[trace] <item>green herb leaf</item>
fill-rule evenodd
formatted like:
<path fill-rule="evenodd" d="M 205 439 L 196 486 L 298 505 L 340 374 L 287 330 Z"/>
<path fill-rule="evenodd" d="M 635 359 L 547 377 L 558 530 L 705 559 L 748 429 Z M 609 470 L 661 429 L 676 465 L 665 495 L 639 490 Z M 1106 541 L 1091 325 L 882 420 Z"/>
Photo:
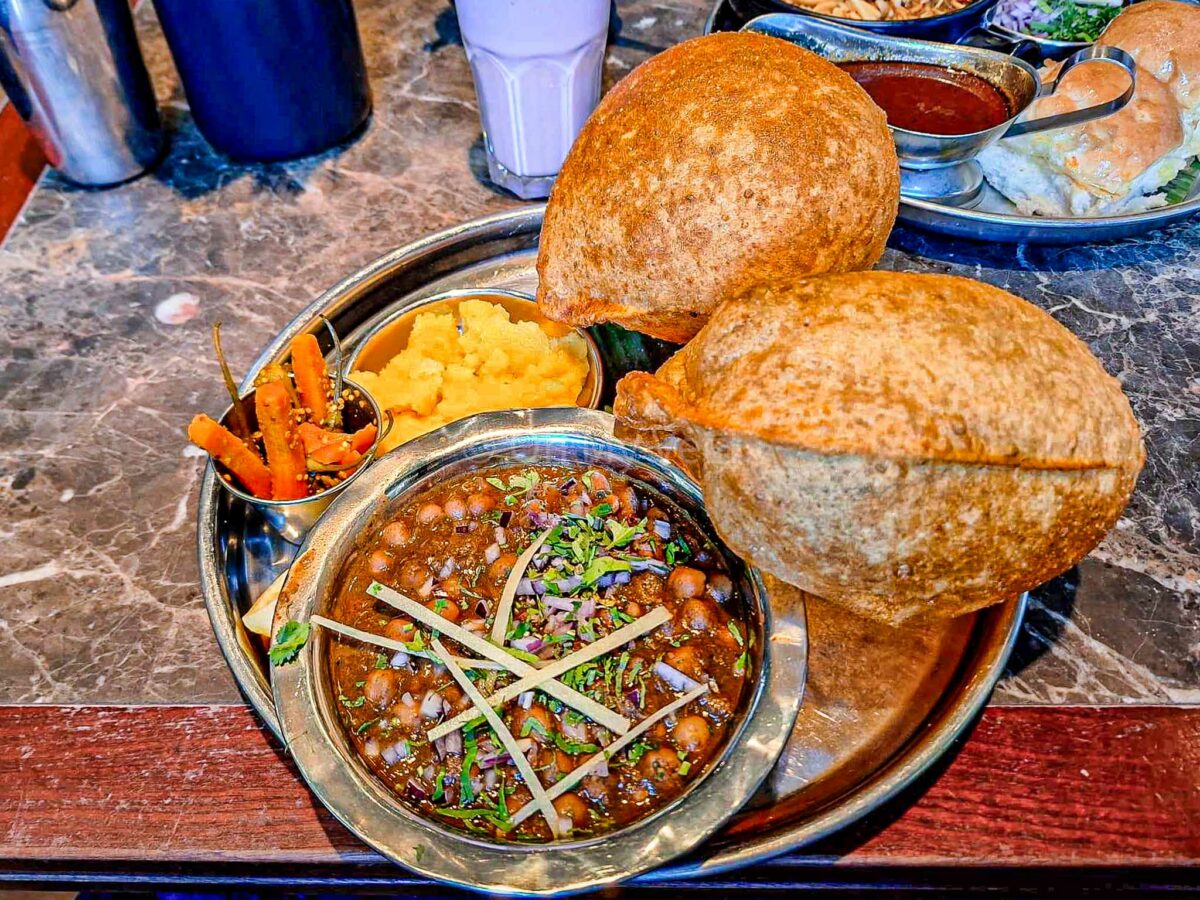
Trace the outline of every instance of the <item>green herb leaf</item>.
<path fill-rule="evenodd" d="M 733 668 L 734 674 L 743 674 L 748 670 L 750 663 L 749 655 L 748 651 L 744 651 L 739 657 L 735 663 Z"/>
<path fill-rule="evenodd" d="M 389 664 L 389 659 L 387 655 L 379 652 L 376 656 L 374 664 L 374 669 L 387 669 Z"/>
<path fill-rule="evenodd" d="M 361 735 L 373 725 L 381 720 L 377 717 L 366 721 L 360 724 L 355 730 L 356 735 Z"/>
<path fill-rule="evenodd" d="M 653 749 L 651 745 L 642 741 L 638 741 L 631 746 L 626 752 L 627 761 L 632 765 L 636 765 L 646 753 Z"/>
<path fill-rule="evenodd" d="M 736 623 L 731 620 L 727 626 L 729 631 L 736 641 L 739 646 L 744 646 L 744 640 Z"/>
<path fill-rule="evenodd" d="M 474 791 L 471 782 L 470 770 L 476 759 L 478 752 L 478 747 L 473 741 L 467 748 L 462 767 L 460 781 L 460 804 L 468 804 L 474 800 Z"/>
<path fill-rule="evenodd" d="M 540 720 L 531 715 L 525 722 L 520 732 L 520 737 L 528 737 L 531 732 L 535 732 L 539 735 L 544 738 L 549 736 L 547 729 Z"/>
<path fill-rule="evenodd" d="M 686 776 L 689 772 L 691 768 L 691 762 L 684 760 L 686 761 L 682 761 L 678 769 L 678 774 L 681 776 Z"/>
<path fill-rule="evenodd" d="M 582 584 L 591 587 L 605 574 L 616 572 L 626 572 L 631 571 L 632 567 L 628 561 L 605 556 L 594 558 L 582 574 Z"/>
<path fill-rule="evenodd" d="M 627 526 L 614 519 L 608 519 L 605 523 L 605 530 L 608 536 L 606 545 L 611 548 L 618 548 L 626 546 L 638 536 L 646 532 L 647 519 L 643 518 L 635 526 Z"/>
<path fill-rule="evenodd" d="M 572 741 L 557 731 L 554 736 L 555 744 L 557 748 L 570 755 L 579 755 L 587 753 L 595 753 L 600 749 L 597 745 L 590 743 Z"/>
<path fill-rule="evenodd" d="M 508 486 L 500 479 L 496 477 L 489 477 L 485 479 L 488 484 L 502 491 L 506 491 Z"/>
<path fill-rule="evenodd" d="M 444 784 L 446 773 L 446 767 L 441 767 L 438 771 L 435 780 L 435 787 L 434 792 L 431 797 L 431 802 L 438 802 L 444 798 Z"/>
<path fill-rule="evenodd" d="M 269 652 L 269 658 L 271 663 L 276 666 L 283 665 L 292 661 L 296 658 L 308 639 L 311 631 L 311 623 L 290 620 L 281 627 Z"/>
<path fill-rule="evenodd" d="M 365 695 L 361 695 L 353 700 L 343 695 L 339 695 L 339 700 L 345 708 L 354 709 L 362 707 L 366 701 Z"/>

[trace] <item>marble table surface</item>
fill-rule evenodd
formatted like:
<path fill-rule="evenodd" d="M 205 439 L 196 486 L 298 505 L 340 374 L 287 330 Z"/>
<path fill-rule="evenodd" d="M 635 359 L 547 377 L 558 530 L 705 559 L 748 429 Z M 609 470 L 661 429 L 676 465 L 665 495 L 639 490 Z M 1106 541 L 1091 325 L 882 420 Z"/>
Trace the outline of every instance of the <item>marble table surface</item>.
<path fill-rule="evenodd" d="M 243 166 L 221 159 L 198 137 L 148 3 L 138 13 L 143 46 L 172 135 L 171 152 L 154 174 L 104 193 L 77 190 L 50 174 L 42 180 L 0 254 L 0 703 L 237 703 L 241 700 L 212 637 L 197 582 L 193 519 L 203 459 L 185 446 L 184 428 L 193 412 L 224 407 L 218 372 L 209 347 L 209 323 L 221 319 L 234 370 L 241 370 L 278 329 L 324 288 L 380 254 L 436 229 L 520 204 L 484 182 L 476 98 L 447 0 L 358 0 L 358 8 L 376 100 L 370 127 L 348 144 L 319 157 L 285 165 Z M 959 273 L 1000 285 L 1045 308 L 1085 340 L 1123 384 L 1144 429 L 1149 456 L 1133 502 L 1113 533 L 1076 569 L 1036 593 L 1016 653 L 993 701 L 1002 704 L 1200 703 L 1200 225 L 1200 221 L 1111 245 L 1047 248 L 958 243 L 898 227 L 882 265 L 890 268 Z M 605 80 L 609 85 L 653 53 L 700 32 L 706 9 L 698 0 L 620 0 L 620 28 L 610 45 Z"/>

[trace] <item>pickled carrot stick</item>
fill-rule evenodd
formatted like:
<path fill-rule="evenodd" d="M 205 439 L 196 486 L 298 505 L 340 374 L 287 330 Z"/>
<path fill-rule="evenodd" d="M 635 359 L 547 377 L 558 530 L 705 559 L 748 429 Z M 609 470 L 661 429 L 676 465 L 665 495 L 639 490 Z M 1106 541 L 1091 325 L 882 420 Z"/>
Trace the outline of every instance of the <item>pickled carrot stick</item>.
<path fill-rule="evenodd" d="M 230 431 L 206 415 L 200 414 L 194 417 L 188 428 L 188 436 L 190 441 L 203 449 L 228 469 L 253 496 L 263 499 L 272 499 L 272 474 L 255 451 Z"/>
<path fill-rule="evenodd" d="M 372 423 L 367 425 L 350 435 L 350 440 L 351 448 L 360 454 L 367 452 L 373 445 L 376 439 L 377 429 L 376 425 Z"/>
<path fill-rule="evenodd" d="M 326 424 L 329 412 L 329 395 L 331 390 L 325 360 L 315 336 L 308 334 L 303 334 L 296 337 L 291 344 L 291 361 L 293 377 L 300 396 L 301 404 L 308 412 L 309 421 L 319 425 Z"/>
<path fill-rule="evenodd" d="M 272 481 L 272 499 L 279 501 L 301 499 L 308 496 L 307 470 L 304 452 L 293 424 L 293 408 L 286 388 L 282 382 L 274 381 L 257 387 L 255 394 L 256 413 Z"/>

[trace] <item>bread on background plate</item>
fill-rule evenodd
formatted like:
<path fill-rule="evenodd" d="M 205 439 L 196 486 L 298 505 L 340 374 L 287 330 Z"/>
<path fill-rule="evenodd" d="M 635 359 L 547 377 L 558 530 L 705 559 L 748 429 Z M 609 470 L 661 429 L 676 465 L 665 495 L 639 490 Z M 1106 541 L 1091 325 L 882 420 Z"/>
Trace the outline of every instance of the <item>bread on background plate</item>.
<path fill-rule="evenodd" d="M 1200 150 L 1200 6 L 1171 0 L 1150 0 L 1130 6 L 1109 24 L 1098 43 L 1124 48 L 1138 62 L 1134 98 L 1118 113 L 1077 126 L 1001 140 L 978 154 L 987 181 L 1015 204 L 1021 213 L 1062 217 L 1107 216 L 1140 212 L 1167 205 L 1162 190 Z M 1098 62 L 1079 65 L 1067 73 L 1055 94 L 1035 101 L 1022 118 L 1037 118 L 1073 111 L 1117 98 L 1128 86 L 1128 76 L 1116 65 Z M 1044 84 L 1052 83 L 1062 63 L 1049 63 L 1039 74 Z"/>
<path fill-rule="evenodd" d="M 546 317 L 578 326 L 610 321 L 672 342 L 692 338 L 718 303 L 764 280 L 869 268 L 880 258 L 898 208 L 899 167 L 884 115 L 850 76 L 820 57 L 783 40 L 751 33 L 720 33 L 680 43 L 644 63 L 608 92 L 582 129 L 556 181 L 546 209 L 538 258 L 538 302 Z"/>
<path fill-rule="evenodd" d="M 868 272 L 782 282 L 720 305 L 701 332 L 656 373 L 633 373 L 620 380 L 614 409 L 620 435 L 673 454 L 698 475 L 713 524 L 733 550 L 783 581 L 876 620 L 896 623 L 922 616 L 951 617 L 1014 597 L 1074 565 L 1111 529 L 1128 501 L 1145 457 L 1138 426 L 1123 392 L 1081 341 L 1039 308 L 995 287 L 953 276 Z"/>

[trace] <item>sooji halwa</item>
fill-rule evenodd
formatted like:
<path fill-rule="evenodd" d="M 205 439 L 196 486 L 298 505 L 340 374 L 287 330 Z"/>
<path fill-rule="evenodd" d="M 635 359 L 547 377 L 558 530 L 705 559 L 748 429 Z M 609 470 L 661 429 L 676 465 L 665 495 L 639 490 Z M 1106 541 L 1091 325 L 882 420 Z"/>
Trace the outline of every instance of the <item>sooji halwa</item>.
<path fill-rule="evenodd" d="M 395 428 L 381 441 L 382 453 L 445 424 L 476 413 L 513 408 L 575 405 L 589 371 L 585 341 L 574 332 L 555 338 L 535 322 L 513 322 L 504 306 L 481 300 L 466 300 L 459 304 L 456 312 L 425 312 L 416 316 L 407 345 L 378 372 L 356 371 L 352 377 L 374 397 L 381 408 L 392 411 Z"/>
<path fill-rule="evenodd" d="M 680 514 L 614 475 L 594 470 L 537 467 L 459 478 L 408 503 L 347 562 L 332 614 L 339 622 L 404 642 L 406 649 L 394 654 L 343 636 L 331 642 L 329 657 L 338 710 L 350 740 L 375 774 L 410 808 L 447 825 L 496 837 L 530 840 L 598 834 L 627 824 L 677 797 L 716 757 L 750 682 L 752 635 L 738 614 L 740 598 L 717 550 Z M 497 709 L 514 743 L 553 802 L 553 817 L 532 815 L 530 787 L 499 738 L 444 667 L 430 660 L 431 633 L 376 597 L 388 596 L 374 581 L 389 585 L 480 639 L 486 635 L 535 669 L 578 653 L 591 656 L 535 690 L 523 691 Z M 454 657 L 485 697 L 516 681 L 502 666 L 471 667 L 471 660 Z M 619 629 L 636 630 L 648 615 L 661 624 L 628 642 L 606 637 Z M 594 719 L 615 719 L 626 740 L 616 752 L 603 752 L 618 736 Z M 615 643 L 600 655 L 586 650 Z M 515 597 L 508 617 L 504 594 Z M 591 717 L 576 710 L 591 703 Z"/>

